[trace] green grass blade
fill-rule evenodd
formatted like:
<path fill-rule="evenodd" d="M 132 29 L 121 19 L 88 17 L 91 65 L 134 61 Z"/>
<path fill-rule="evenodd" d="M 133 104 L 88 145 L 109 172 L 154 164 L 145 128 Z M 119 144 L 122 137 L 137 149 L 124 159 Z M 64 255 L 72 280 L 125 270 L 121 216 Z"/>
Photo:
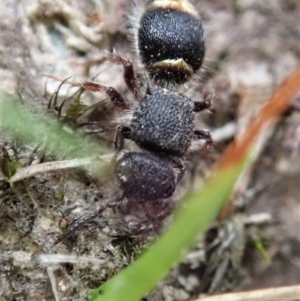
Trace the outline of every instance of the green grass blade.
<path fill-rule="evenodd" d="M 25 142 L 30 143 L 40 144 L 45 147 L 47 152 L 59 158 L 81 158 L 98 156 L 106 152 L 106 150 L 98 144 L 83 136 L 72 132 L 71 128 L 64 126 L 59 122 L 53 118 L 51 118 L 44 114 L 38 114 L 27 108 L 21 104 L 11 96 L 4 93 L 0 93 L 0 131 L 4 131 L 9 134 Z"/>

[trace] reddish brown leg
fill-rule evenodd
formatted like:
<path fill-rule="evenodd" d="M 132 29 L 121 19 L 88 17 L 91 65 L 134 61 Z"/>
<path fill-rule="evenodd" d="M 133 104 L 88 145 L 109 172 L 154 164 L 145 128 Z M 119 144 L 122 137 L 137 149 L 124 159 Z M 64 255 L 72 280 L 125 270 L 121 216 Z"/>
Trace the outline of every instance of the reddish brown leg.
<path fill-rule="evenodd" d="M 131 131 L 130 127 L 124 126 L 118 126 L 116 132 L 114 139 L 114 146 L 115 154 L 112 160 L 112 164 L 115 164 L 119 153 L 124 147 L 124 139 L 131 139 Z"/>
<path fill-rule="evenodd" d="M 122 65 L 124 70 L 123 76 L 127 86 L 129 89 L 134 95 L 137 100 L 141 98 L 141 94 L 139 90 L 139 86 L 136 78 L 132 62 L 129 60 L 125 59 L 118 55 L 114 53 L 112 54 L 99 59 L 90 61 L 86 63 L 86 67 L 88 68 L 93 65 L 105 63 L 103 62 L 108 61 L 118 65 Z"/>
<path fill-rule="evenodd" d="M 203 95 L 203 99 L 194 103 L 194 111 L 197 112 L 203 111 L 203 110 L 211 108 L 212 104 L 213 95 L 209 93 L 204 92 Z"/>
<path fill-rule="evenodd" d="M 212 146 L 213 142 L 210 132 L 206 130 L 195 130 L 193 140 L 205 140 L 206 142 L 205 144 L 206 148 L 210 148 Z"/>
<path fill-rule="evenodd" d="M 121 65 L 123 65 L 124 71 L 123 75 L 126 83 L 131 92 L 133 93 L 136 99 L 139 99 L 141 95 L 140 94 L 139 88 L 135 74 L 133 67 L 133 65 L 131 61 L 123 58 L 121 56 L 114 54 L 113 54 L 109 57 L 112 62 Z"/>
<path fill-rule="evenodd" d="M 117 129 L 116 134 L 114 140 L 114 148 L 116 151 L 117 154 L 119 152 L 123 149 L 124 145 L 124 139 L 130 139 L 131 135 L 131 130 L 129 127 L 125 126 L 118 126 Z"/>
<path fill-rule="evenodd" d="M 113 87 L 109 87 L 96 82 L 90 81 L 86 81 L 80 86 L 83 88 L 89 91 L 94 92 L 105 92 L 108 96 L 114 105 L 123 110 L 128 109 L 129 109 L 128 105 L 126 104 L 125 100 L 120 93 L 116 91 Z"/>

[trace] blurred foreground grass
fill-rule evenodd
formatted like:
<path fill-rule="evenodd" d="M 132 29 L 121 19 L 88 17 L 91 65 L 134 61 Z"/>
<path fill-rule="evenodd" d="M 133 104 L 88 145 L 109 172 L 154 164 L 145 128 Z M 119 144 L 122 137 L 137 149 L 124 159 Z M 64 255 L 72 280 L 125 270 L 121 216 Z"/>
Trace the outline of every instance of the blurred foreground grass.
<path fill-rule="evenodd" d="M 104 147 L 81 135 L 74 133 L 72 129 L 65 125 L 63 125 L 52 117 L 47 116 L 45 113 L 41 114 L 37 113 L 21 104 L 18 100 L 5 93 L 0 93 L 0 132 L 4 132 L 21 141 L 24 143 L 30 143 L 35 145 L 39 145 L 43 148 L 52 156 L 62 159 L 81 158 L 98 156 L 107 152 L 107 151 Z"/>

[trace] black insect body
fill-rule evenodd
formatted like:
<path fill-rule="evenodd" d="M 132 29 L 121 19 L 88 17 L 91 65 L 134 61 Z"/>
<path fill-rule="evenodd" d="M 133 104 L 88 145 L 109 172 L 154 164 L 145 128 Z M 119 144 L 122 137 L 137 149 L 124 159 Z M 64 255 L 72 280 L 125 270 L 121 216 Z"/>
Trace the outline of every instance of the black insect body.
<path fill-rule="evenodd" d="M 138 52 L 145 67 L 153 81 L 158 84 L 170 83 L 181 84 L 185 82 L 201 67 L 205 52 L 205 44 L 204 31 L 198 14 L 194 6 L 186 0 L 171 1 L 169 0 L 156 0 L 149 1 L 139 19 L 135 35 L 136 45 Z"/>
<path fill-rule="evenodd" d="M 83 224 L 92 220 L 108 208 L 119 207 L 125 198 L 129 201 L 135 199 L 143 210 L 145 217 L 152 222 L 155 230 L 157 230 L 157 217 L 152 216 L 147 209 L 147 205 L 159 202 L 172 196 L 178 183 L 185 172 L 185 167 L 182 159 L 190 147 L 193 140 L 205 139 L 207 147 L 213 143 L 208 131 L 194 129 L 194 123 L 195 113 L 211 107 L 211 95 L 205 95 L 200 101 L 196 102 L 182 94 L 160 87 L 165 83 L 180 84 L 186 82 L 201 66 L 205 51 L 204 34 L 200 20 L 193 6 L 187 0 L 169 1 L 149 1 L 140 19 L 136 39 L 140 55 L 151 80 L 148 84 L 146 92 L 141 92 L 131 61 L 114 54 L 103 59 L 123 66 L 125 82 L 139 103 L 133 112 L 133 116 L 129 126 L 122 125 L 118 126 L 114 142 L 114 147 L 116 151 L 114 170 L 117 182 L 123 192 L 122 196 L 116 200 L 108 203 L 89 216 L 84 216 L 75 221 L 68 229 L 56 242 L 60 242 Z M 86 81 L 82 83 L 72 83 L 91 92 L 104 91 L 115 106 L 122 110 L 129 110 L 130 106 L 120 93 L 112 87 L 92 81 Z M 139 153 L 129 152 L 118 159 L 124 146 L 125 138 L 133 141 L 145 152 Z"/>
<path fill-rule="evenodd" d="M 212 140 L 208 130 L 194 130 L 194 121 L 195 113 L 207 109 L 211 107 L 211 99 L 210 95 L 205 96 L 201 101 L 196 102 L 180 93 L 165 89 L 156 85 L 149 84 L 146 93 L 141 98 L 137 107 L 134 111 L 132 120 L 129 126 L 118 126 L 115 138 L 115 148 L 118 153 L 124 146 L 124 139 L 129 139 L 133 141 L 142 149 L 156 155 L 169 158 L 177 167 L 181 167 L 183 176 L 184 170 L 184 166 L 180 159 L 183 157 L 188 150 L 193 140 L 205 140 L 208 147 L 212 144 Z M 105 86 L 99 83 L 90 81 L 87 81 L 79 86 L 85 89 L 93 92 L 102 91 L 106 93 L 114 105 L 123 110 L 129 108 L 125 100 L 114 88 Z M 133 68 L 131 62 L 116 55 L 110 59 L 118 64 L 122 63 L 124 70 L 124 78 L 130 90 L 135 92 L 134 95 L 142 95 L 135 79 Z"/>
<path fill-rule="evenodd" d="M 197 102 L 179 93 L 171 91 L 155 85 L 149 85 L 145 95 L 141 97 L 141 93 L 136 80 L 131 62 L 115 55 L 110 59 L 115 63 L 124 65 L 124 78 L 129 88 L 137 98 L 142 98 L 133 113 L 133 117 L 130 126 L 118 126 L 114 145 L 117 158 L 124 145 L 124 139 L 133 140 L 146 153 L 128 153 L 115 162 L 115 175 L 118 183 L 123 192 L 122 197 L 101 207 L 91 215 L 82 217 L 75 221 L 62 236 L 57 239 L 56 244 L 68 236 L 82 225 L 92 220 L 108 208 L 118 207 L 123 201 L 125 197 L 127 200 L 134 199 L 143 207 L 145 216 L 150 220 L 157 232 L 156 219 L 147 210 L 147 203 L 169 198 L 174 192 L 177 184 L 184 174 L 185 166 L 181 160 L 189 148 L 193 139 L 205 139 L 208 147 L 212 142 L 209 132 L 204 130 L 194 130 L 194 122 L 195 112 L 209 108 L 211 104 L 210 96 Z M 72 83 L 92 92 L 104 91 L 115 106 L 122 110 L 130 108 L 123 97 L 113 87 L 109 87 L 96 82 L 88 81 L 81 84 Z M 176 174 L 172 168 L 178 169 Z"/>
<path fill-rule="evenodd" d="M 128 138 L 136 142 L 138 146 L 145 150 L 150 151 L 159 155 L 174 156 L 182 157 L 189 148 L 194 135 L 194 102 L 190 99 L 181 94 L 175 93 L 168 90 L 153 86 L 134 112 L 130 128 L 123 128 Z"/>
<path fill-rule="evenodd" d="M 115 208 L 121 205 L 124 199 L 131 200 L 136 200 L 142 207 L 145 215 L 153 224 L 154 229 L 157 231 L 156 218 L 149 213 L 146 205 L 150 202 L 158 202 L 172 196 L 175 190 L 177 182 L 180 180 L 180 171 L 176 173 L 168 162 L 148 153 L 134 152 L 128 152 L 123 154 L 120 159 L 116 159 L 114 171 L 117 183 L 123 192 L 121 197 L 102 206 L 92 214 L 87 216 L 83 216 L 73 222 L 64 234 L 59 237 L 55 242 L 56 245 L 63 240 L 84 224 L 91 221 L 102 213 L 108 208 Z"/>
<path fill-rule="evenodd" d="M 168 163 L 153 155 L 145 153 L 128 152 L 120 160 L 116 162 L 115 173 L 119 186 L 123 191 L 125 197 L 137 199 L 139 202 L 148 201 L 154 201 L 171 197 L 175 190 L 177 178 L 173 170 Z"/>

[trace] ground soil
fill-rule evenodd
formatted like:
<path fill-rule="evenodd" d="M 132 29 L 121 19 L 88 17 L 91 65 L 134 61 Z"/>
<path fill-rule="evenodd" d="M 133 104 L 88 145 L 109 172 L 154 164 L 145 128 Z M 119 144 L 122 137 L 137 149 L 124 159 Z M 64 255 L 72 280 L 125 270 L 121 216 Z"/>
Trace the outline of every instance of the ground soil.
<path fill-rule="evenodd" d="M 54 247 L 54 242 L 61 232 L 59 225 L 63 212 L 66 224 L 85 214 L 93 212 L 100 204 L 118 196 L 120 191 L 112 180 L 96 179 L 87 172 L 80 170 L 56 171 L 40 174 L 20 182 L 12 188 L 6 182 L 5 167 L 16 152 L 20 166 L 28 164 L 34 145 L 27 145 L 15 140 L 2 131 L 0 135 L 1 182 L 0 191 L 0 300 L 84 300 L 88 291 L 94 288 L 131 263 L 143 248 L 150 247 L 155 236 L 150 230 L 131 237 L 127 220 L 144 222 L 141 208 L 136 204 L 123 208 L 124 213 L 107 211 L 100 217 L 85 225 L 70 238 Z M 233 199 L 238 211 L 221 226 L 212 225 L 206 235 L 170 274 L 145 300 L 191 300 L 205 294 L 297 284 L 300 280 L 300 112 L 291 108 L 271 131 L 267 132 L 258 144 L 259 158 L 235 189 Z M 300 3 L 295 0 L 277 0 L 267 1 L 251 0 L 213 1 L 203 0 L 196 3 L 206 33 L 207 49 L 203 68 L 181 91 L 196 99 L 204 89 L 214 94 L 214 104 L 210 112 L 197 114 L 196 127 L 209 129 L 215 139 L 214 148 L 209 152 L 191 151 L 186 158 L 187 172 L 169 207 L 170 211 L 188 189 L 201 186 L 230 142 L 242 136 L 253 118 L 279 84 L 295 69 L 300 58 Z M 114 87 L 134 103 L 133 98 L 123 81 L 121 67 L 105 64 L 86 68 L 87 61 L 101 58 L 114 48 L 122 56 L 132 59 L 137 71 L 143 80 L 143 69 L 132 44 L 128 16 L 132 14 L 133 1 L 123 0 L 110 1 L 98 0 L 77 1 L 73 0 L 37 0 L 27 1 L 5 0 L 0 2 L 0 89 L 16 95 L 35 111 L 57 118 L 57 111 L 47 108 L 49 99 L 61 81 L 49 78 L 46 84 L 47 74 L 62 79 L 72 76 L 79 80 L 98 75 L 97 80 Z M 106 99 L 105 95 L 86 93 L 80 98 L 87 106 L 102 100 L 102 105 L 89 116 L 89 120 L 101 121 L 101 127 L 110 129 L 93 137 L 112 150 L 113 132 L 120 114 Z M 80 259 L 76 263 L 50 264 L 40 262 L 40 254 L 56 254 L 77 255 Z M 234 237 L 226 251 L 218 256 L 221 244 L 229 240 L 230 233 Z M 72 89 L 63 87 L 59 93 L 59 102 L 70 95 Z M 34 153 L 33 164 L 41 162 L 44 150 Z M 46 153 L 44 161 L 57 160 Z M 229 263 L 225 271 L 220 268 L 227 259 Z M 261 243 L 266 254 L 257 250 Z M 171 216 L 165 220 L 167 226 Z M 215 247 L 209 248 L 213 242 Z"/>

